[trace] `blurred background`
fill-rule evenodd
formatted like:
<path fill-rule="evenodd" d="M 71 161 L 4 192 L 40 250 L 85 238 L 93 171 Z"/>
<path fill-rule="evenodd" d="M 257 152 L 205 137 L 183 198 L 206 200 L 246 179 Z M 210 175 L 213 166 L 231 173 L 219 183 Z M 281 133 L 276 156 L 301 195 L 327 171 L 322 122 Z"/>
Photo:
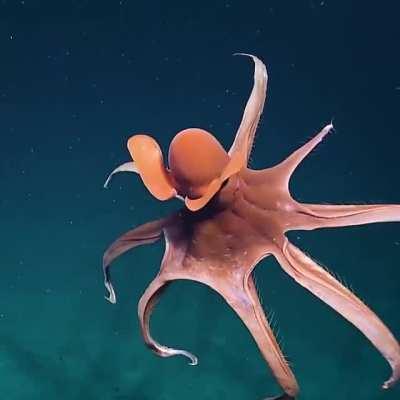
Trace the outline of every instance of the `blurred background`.
<path fill-rule="evenodd" d="M 332 119 L 336 129 L 308 158 L 297 171 L 291 185 L 293 196 L 301 201 L 343 203 L 400 203 L 399 174 L 399 103 L 400 95 L 398 2 L 306 0 L 292 1 L 82 1 L 0 0 L 0 253 L 0 397 L 8 400 L 79 399 L 92 400 L 261 399 L 280 391 L 243 324 L 217 294 L 193 282 L 175 282 L 157 305 L 152 321 L 152 334 L 164 344 L 186 348 L 199 356 L 199 366 L 190 368 L 181 357 L 162 359 L 153 355 L 143 344 L 137 320 L 137 301 L 158 270 L 165 244 L 138 248 L 115 262 L 113 274 L 119 301 L 114 306 L 105 301 L 101 265 L 103 251 L 119 235 L 137 225 L 165 215 L 182 206 L 177 200 L 162 203 L 152 198 L 136 175 L 117 175 L 108 190 L 103 189 L 104 180 L 112 169 L 129 158 L 125 142 L 133 133 L 149 133 L 159 141 L 165 153 L 174 134 L 187 127 L 201 127 L 214 133 L 227 149 L 233 139 L 252 85 L 253 66 L 248 59 L 231 56 L 235 51 L 256 54 L 266 63 L 270 75 L 267 100 L 250 165 L 256 169 L 273 165 L 302 144 Z M 257 267 L 256 274 L 266 313 L 273 312 L 278 337 L 301 385 L 301 399 L 318 400 L 356 399 L 360 400 L 399 399 L 400 387 L 384 392 L 380 387 L 391 371 L 383 358 L 354 327 L 287 277 L 274 260 L 266 260 Z M 337 274 L 384 320 L 398 339 L 400 335 L 400 224 L 391 223 L 349 228 L 290 233 L 291 240 Z"/>

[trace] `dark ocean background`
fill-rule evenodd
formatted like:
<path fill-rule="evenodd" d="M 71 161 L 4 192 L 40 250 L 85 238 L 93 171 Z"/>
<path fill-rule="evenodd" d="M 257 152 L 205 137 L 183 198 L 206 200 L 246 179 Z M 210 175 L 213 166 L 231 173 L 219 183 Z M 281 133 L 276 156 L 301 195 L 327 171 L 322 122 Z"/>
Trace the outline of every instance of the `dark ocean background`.
<path fill-rule="evenodd" d="M 165 153 L 175 132 L 194 126 L 211 130 L 228 149 L 238 126 L 252 83 L 253 66 L 249 59 L 231 56 L 235 51 L 257 54 L 267 65 L 270 77 L 267 101 L 250 165 L 257 169 L 277 163 L 333 119 L 335 130 L 296 171 L 291 188 L 296 199 L 311 202 L 354 203 L 400 203 L 399 172 L 399 121 L 400 77 L 398 2 L 306 0 L 292 1 L 32 1 L 0 0 L 0 250 L 0 400 L 159 400 L 202 399 L 257 400 L 280 392 L 247 330 L 220 297 L 205 287 L 191 282 L 175 282 L 163 296 L 153 315 L 152 332 L 162 343 L 187 349 L 199 356 L 199 366 L 190 368 L 184 358 L 159 359 L 144 346 L 137 321 L 137 301 L 158 270 L 164 247 L 162 242 L 135 250 L 114 263 L 113 274 L 119 302 L 113 306 L 105 300 L 101 264 L 103 251 L 117 236 L 137 225 L 165 215 L 182 206 L 177 200 L 162 203 L 152 198 L 136 175 L 117 175 L 108 191 L 102 188 L 105 178 L 112 169 L 129 158 L 125 142 L 133 133 L 150 133 L 160 142 Z M 256 274 L 266 313 L 273 311 L 279 338 L 301 386 L 301 400 L 399 400 L 400 385 L 386 392 L 379 387 L 391 372 L 385 360 L 353 326 L 286 276 L 275 261 L 269 259 L 257 266 Z M 291 233 L 290 239 L 343 278 L 400 338 L 400 224 L 390 223 L 358 227 Z"/>

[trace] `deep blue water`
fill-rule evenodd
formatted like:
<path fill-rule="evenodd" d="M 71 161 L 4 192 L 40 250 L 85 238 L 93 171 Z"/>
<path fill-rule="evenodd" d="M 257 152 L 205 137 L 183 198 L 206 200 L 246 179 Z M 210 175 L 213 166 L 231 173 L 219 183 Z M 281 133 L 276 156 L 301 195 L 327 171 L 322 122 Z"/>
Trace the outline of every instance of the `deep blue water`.
<path fill-rule="evenodd" d="M 0 306 L 0 400 L 79 400 L 258 399 L 280 392 L 246 329 L 221 298 L 207 288 L 191 282 L 177 282 L 164 294 L 152 318 L 152 334 L 163 343 L 187 348 L 199 356 L 199 366 L 190 368 L 182 358 L 161 359 L 153 355 L 143 344 L 136 315 L 137 301 L 158 270 L 163 251 L 163 243 L 136 249 L 116 262 L 112 272 L 120 300 L 114 306 L 105 301 L 100 260 L 105 249 L 117 236 L 139 224 L 163 216 L 182 205 L 177 201 L 162 203 L 152 198 L 136 176 L 118 175 L 108 191 L 101 187 L 109 171 L 129 158 L 125 140 L 136 132 L 153 134 L 165 150 L 175 133 L 192 125 L 208 129 L 228 148 L 233 138 L 252 83 L 252 64 L 244 58 L 232 57 L 232 53 L 240 51 L 256 54 L 266 63 L 270 76 L 268 98 L 250 164 L 258 169 L 278 162 L 333 119 L 336 130 L 313 152 L 294 175 L 292 194 L 301 201 L 343 203 L 400 203 L 399 174 L 399 125 L 400 71 L 398 13 L 397 2 L 341 1 L 225 1 L 217 2 L 61 1 L 1 0 L 0 5 L 0 183 L 0 247 L 1 251 Z M 256 268 L 257 281 L 266 312 L 274 312 L 279 338 L 301 386 L 301 399 L 392 400 L 400 398 L 400 386 L 384 393 L 380 387 L 389 374 L 389 366 L 367 340 L 350 324 L 286 276 L 275 261 L 267 260 Z M 340 276 L 385 322 L 400 338 L 400 224 L 390 223 L 289 234 L 295 243 Z"/>

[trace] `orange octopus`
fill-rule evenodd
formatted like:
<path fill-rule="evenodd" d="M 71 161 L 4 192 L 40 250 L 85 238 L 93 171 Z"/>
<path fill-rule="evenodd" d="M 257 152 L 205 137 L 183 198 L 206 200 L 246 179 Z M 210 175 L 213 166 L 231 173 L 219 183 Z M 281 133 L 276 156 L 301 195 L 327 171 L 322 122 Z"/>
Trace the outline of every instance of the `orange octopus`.
<path fill-rule="evenodd" d="M 265 65 L 256 56 L 241 54 L 251 57 L 255 65 L 254 84 L 232 146 L 227 153 L 213 135 L 202 129 L 192 128 L 179 132 L 170 143 L 167 168 L 164 164 L 162 153 L 157 143 L 152 137 L 143 134 L 132 136 L 128 141 L 128 149 L 133 160 L 118 167 L 110 175 L 106 185 L 113 174 L 123 171 L 133 172 L 139 175 L 149 192 L 160 201 L 178 197 L 186 206 L 168 217 L 144 224 L 124 234 L 113 243 L 104 254 L 103 268 L 108 301 L 115 303 L 116 297 L 110 278 L 109 266 L 117 257 L 136 246 L 152 243 L 164 236 L 166 247 L 160 270 L 139 301 L 138 312 L 142 332 L 146 345 L 161 357 L 180 355 L 189 358 L 191 365 L 197 365 L 197 357 L 187 351 L 164 346 L 152 338 L 149 331 L 149 319 L 154 306 L 163 288 L 174 280 L 192 280 L 205 284 L 219 293 L 238 315 L 250 332 L 284 393 L 274 399 L 294 399 L 299 391 L 298 383 L 282 353 L 260 303 L 251 273 L 259 261 L 268 256 L 274 256 L 285 272 L 301 285 L 334 309 L 361 331 L 380 352 L 392 368 L 392 376 L 383 384 L 383 388 L 390 388 L 400 378 L 400 345 L 391 332 L 372 310 L 330 274 L 287 239 L 284 233 L 294 230 L 308 230 L 400 220 L 400 205 L 337 205 L 307 204 L 296 201 L 289 191 L 289 181 L 296 168 L 333 128 L 331 124 L 327 125 L 313 138 L 276 166 L 258 171 L 248 168 L 249 157 L 266 97 L 267 75 Z"/>

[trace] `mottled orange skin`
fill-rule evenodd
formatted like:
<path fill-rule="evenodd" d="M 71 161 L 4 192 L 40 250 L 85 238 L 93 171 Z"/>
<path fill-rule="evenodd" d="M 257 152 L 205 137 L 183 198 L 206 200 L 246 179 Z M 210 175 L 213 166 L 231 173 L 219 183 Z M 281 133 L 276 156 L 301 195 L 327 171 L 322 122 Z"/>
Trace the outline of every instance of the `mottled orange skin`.
<path fill-rule="evenodd" d="M 146 344 L 159 356 L 166 357 L 181 355 L 188 357 L 192 365 L 197 364 L 197 358 L 187 351 L 169 348 L 160 344 L 151 337 L 149 330 L 149 317 L 162 288 L 173 280 L 182 279 L 193 280 L 207 285 L 219 293 L 238 315 L 249 330 L 271 370 L 285 393 L 279 399 L 293 399 L 299 391 L 295 377 L 281 351 L 259 301 L 252 277 L 253 269 L 262 258 L 273 255 L 285 271 L 297 282 L 332 307 L 362 332 L 387 360 L 393 371 L 389 380 L 384 383 L 383 388 L 391 387 L 400 377 L 400 346 L 390 331 L 378 317 L 348 289 L 294 245 L 289 242 L 284 233 L 293 230 L 306 230 L 400 220 L 400 205 L 324 205 L 299 203 L 289 193 L 289 181 L 293 172 L 302 161 L 331 130 L 332 126 L 328 125 L 312 139 L 274 167 L 257 171 L 248 168 L 247 164 L 256 129 L 264 103 L 267 77 L 264 65 L 257 58 L 253 57 L 256 66 L 253 90 L 246 107 L 241 124 L 229 153 L 225 153 L 209 134 L 190 135 L 193 131 L 186 132 L 175 138 L 171 145 L 170 164 L 172 176 L 171 185 L 178 184 L 175 192 L 195 196 L 203 196 L 204 202 L 195 212 L 186 207 L 171 216 L 137 227 L 116 240 L 105 253 L 103 266 L 106 286 L 110 293 L 109 300 L 115 303 L 115 293 L 110 281 L 109 266 L 113 260 L 126 251 L 139 245 L 153 242 L 164 236 L 166 243 L 166 249 L 159 273 L 143 294 L 139 302 L 138 312 L 143 336 Z M 241 168 L 225 177 L 226 165 L 242 162 Z M 207 190 L 207 182 L 218 182 L 210 198 L 203 195 Z M 220 181 L 214 179 L 217 173 L 222 173 Z M 203 171 L 199 168 L 205 160 Z"/>

